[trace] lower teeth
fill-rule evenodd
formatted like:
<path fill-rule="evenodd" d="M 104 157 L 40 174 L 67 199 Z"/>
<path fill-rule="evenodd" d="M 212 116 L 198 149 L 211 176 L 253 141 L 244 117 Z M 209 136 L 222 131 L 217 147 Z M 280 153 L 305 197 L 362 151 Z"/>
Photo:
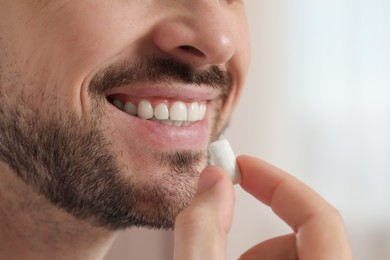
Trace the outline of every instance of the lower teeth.
<path fill-rule="evenodd" d="M 167 119 L 168 120 L 159 120 L 154 117 L 150 119 L 147 120 L 149 120 L 158 123 L 170 126 L 184 127 L 189 126 L 195 123 L 196 122 L 186 121 L 179 121 Z"/>

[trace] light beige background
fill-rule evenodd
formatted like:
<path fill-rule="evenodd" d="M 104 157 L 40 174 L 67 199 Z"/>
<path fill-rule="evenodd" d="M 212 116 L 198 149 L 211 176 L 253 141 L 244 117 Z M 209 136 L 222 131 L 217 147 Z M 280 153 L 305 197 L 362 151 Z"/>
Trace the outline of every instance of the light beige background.
<path fill-rule="evenodd" d="M 390 60 L 390 0 L 299 0 L 293 1 L 271 0 L 254 0 L 246 2 L 253 35 L 253 62 L 246 88 L 227 134 L 237 154 L 252 154 L 267 160 L 293 174 L 312 186 L 321 194 L 339 208 L 344 216 L 356 260 L 372 259 L 379 260 L 390 259 Z M 237 187 L 237 202 L 233 227 L 229 238 L 228 259 L 237 259 L 242 252 L 259 241 L 290 231 L 288 227 L 274 216 L 272 212 Z M 105 260 L 138 259 L 172 259 L 172 234 L 168 232 L 133 230 L 125 231 Z"/>

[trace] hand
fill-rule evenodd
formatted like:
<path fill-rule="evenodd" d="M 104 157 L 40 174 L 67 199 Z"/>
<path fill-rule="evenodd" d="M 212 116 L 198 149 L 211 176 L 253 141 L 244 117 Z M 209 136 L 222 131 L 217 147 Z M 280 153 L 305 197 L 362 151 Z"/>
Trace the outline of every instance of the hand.
<path fill-rule="evenodd" d="M 207 167 L 202 173 L 199 180 L 198 192 L 190 206 L 180 213 L 176 219 L 174 235 L 174 260 L 213 260 L 226 259 L 225 250 L 226 249 L 227 235 L 231 227 L 232 215 L 234 204 L 234 189 L 231 181 L 221 168 L 214 167 Z"/>
<path fill-rule="evenodd" d="M 324 259 L 351 260 L 352 256 L 341 216 L 336 210 L 316 193 L 294 177 L 258 159 L 246 156 L 241 156 L 237 159 L 242 175 L 242 181 L 241 186 L 248 192 L 265 204 L 271 207 L 276 214 L 292 228 L 294 233 L 265 241 L 253 247 L 243 254 L 240 259 L 281 259 L 286 260 L 290 259 L 311 260 Z M 234 193 L 231 185 L 221 169 L 208 167 L 202 174 L 200 180 L 199 191 L 192 204 L 178 216 L 175 229 L 175 259 L 226 259 L 226 241 L 231 223 L 234 197 Z"/>

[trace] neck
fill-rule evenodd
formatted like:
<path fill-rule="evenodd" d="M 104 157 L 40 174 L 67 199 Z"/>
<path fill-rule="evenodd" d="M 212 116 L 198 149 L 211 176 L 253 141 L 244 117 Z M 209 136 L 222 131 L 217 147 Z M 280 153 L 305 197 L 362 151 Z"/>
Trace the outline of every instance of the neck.
<path fill-rule="evenodd" d="M 95 227 L 84 221 L 76 219 L 68 213 L 54 206 L 43 197 L 39 195 L 18 178 L 14 173 L 2 166 L 0 169 L 0 259 L 73 259 L 93 260 L 102 259 L 112 244 L 117 233 L 108 231 L 102 228 Z"/>

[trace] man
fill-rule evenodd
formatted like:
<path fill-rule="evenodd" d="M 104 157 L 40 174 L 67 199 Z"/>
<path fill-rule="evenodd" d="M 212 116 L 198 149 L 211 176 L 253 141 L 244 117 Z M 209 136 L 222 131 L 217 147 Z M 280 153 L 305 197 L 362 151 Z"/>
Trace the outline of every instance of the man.
<path fill-rule="evenodd" d="M 231 183 L 220 168 L 207 167 L 206 149 L 209 142 L 217 138 L 226 125 L 243 86 L 249 62 L 250 47 L 243 1 L 196 0 L 192 1 L 162 0 L 81 0 L 3 0 L 0 5 L 0 228 L 0 259 L 102 259 L 120 230 L 132 226 L 159 228 L 175 228 L 175 259 L 224 259 L 227 233 L 230 227 L 234 196 Z M 261 201 L 271 206 L 278 216 L 291 226 L 294 233 L 259 244 L 244 254 L 242 259 L 253 259 L 267 256 L 273 259 L 352 259 L 341 219 L 336 211 L 311 190 L 292 177 L 258 159 L 242 156 L 237 159 L 242 175 L 242 187 Z"/>

